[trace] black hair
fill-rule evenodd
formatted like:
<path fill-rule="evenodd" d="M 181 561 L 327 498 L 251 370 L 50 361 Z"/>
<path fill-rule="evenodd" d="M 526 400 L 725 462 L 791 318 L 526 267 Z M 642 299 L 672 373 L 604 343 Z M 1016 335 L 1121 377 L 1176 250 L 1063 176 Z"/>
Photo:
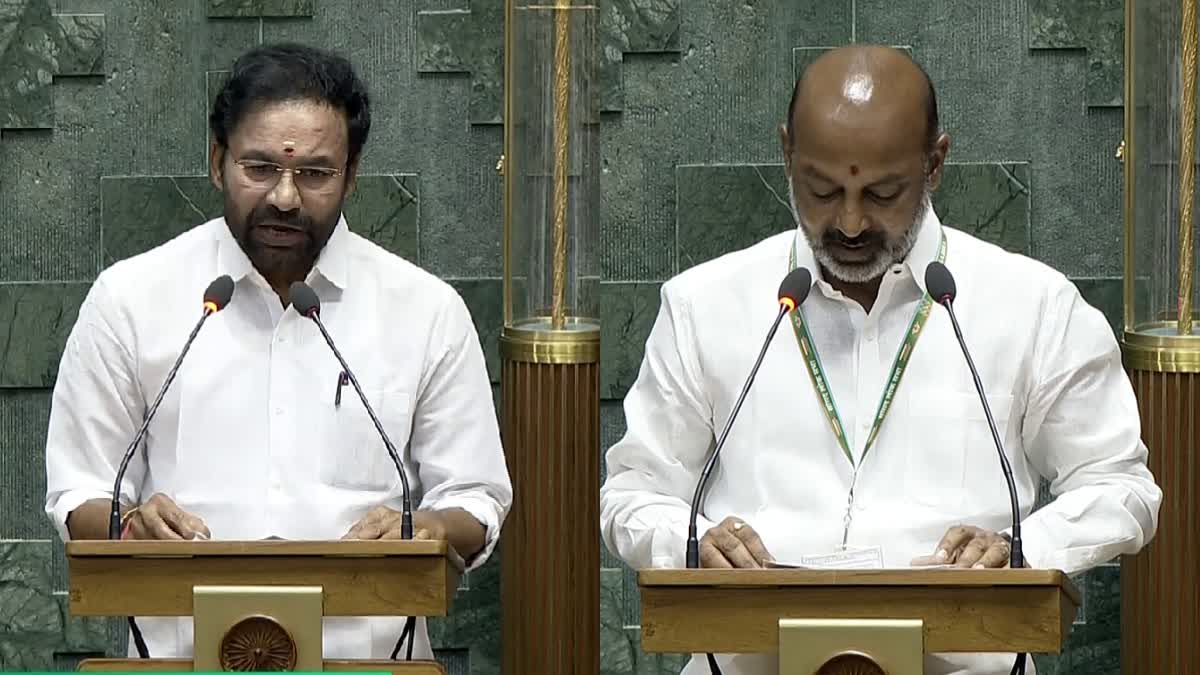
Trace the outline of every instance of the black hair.
<path fill-rule="evenodd" d="M 349 151 L 347 163 L 353 163 L 360 155 L 370 129 L 369 93 L 349 61 L 336 53 L 296 43 L 280 43 L 260 46 L 244 54 L 234 63 L 231 76 L 214 100 L 209 122 L 214 141 L 227 149 L 230 134 L 249 112 L 265 104 L 299 100 L 319 101 L 343 112 L 347 117 Z"/>
<path fill-rule="evenodd" d="M 926 86 L 926 126 L 925 151 L 931 153 L 934 149 L 941 132 L 936 92 L 932 80 L 922 66 L 914 60 L 914 64 L 922 75 Z M 803 76 L 796 81 L 789 106 L 786 123 L 786 127 L 789 138 L 795 139 L 793 129 L 793 119 L 798 101 L 801 85 L 803 81 Z"/>

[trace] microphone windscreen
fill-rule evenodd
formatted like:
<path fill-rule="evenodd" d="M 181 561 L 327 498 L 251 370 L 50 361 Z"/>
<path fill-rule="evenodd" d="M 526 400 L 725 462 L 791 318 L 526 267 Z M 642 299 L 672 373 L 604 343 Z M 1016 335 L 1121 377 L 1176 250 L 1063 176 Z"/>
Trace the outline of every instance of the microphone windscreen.
<path fill-rule="evenodd" d="M 224 308 L 231 300 L 234 290 L 235 283 L 229 275 L 222 275 L 211 282 L 205 291 L 203 298 L 204 304 L 212 307 L 213 311 L 218 311 Z"/>
<path fill-rule="evenodd" d="M 940 262 L 934 261 L 927 266 L 925 277 L 926 290 L 936 302 L 941 303 L 954 300 L 956 295 L 956 285 L 953 277 L 947 267 Z"/>
<path fill-rule="evenodd" d="M 320 301 L 317 295 L 310 286 L 303 282 L 298 281 L 291 284 L 289 288 L 289 293 L 290 301 L 292 305 L 300 315 L 307 317 L 320 312 Z"/>
<path fill-rule="evenodd" d="M 792 307 L 799 307 L 805 300 L 811 289 L 812 279 L 811 273 L 807 268 L 797 267 L 785 276 L 779 288 L 778 299 L 782 302 L 786 299 L 791 301 Z"/>

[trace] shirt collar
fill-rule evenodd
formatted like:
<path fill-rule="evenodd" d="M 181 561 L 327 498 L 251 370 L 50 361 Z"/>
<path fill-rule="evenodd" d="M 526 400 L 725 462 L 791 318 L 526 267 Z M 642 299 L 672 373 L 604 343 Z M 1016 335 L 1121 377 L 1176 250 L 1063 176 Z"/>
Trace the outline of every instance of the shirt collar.
<path fill-rule="evenodd" d="M 347 282 L 348 271 L 349 239 L 350 235 L 344 215 L 340 215 L 333 232 L 320 253 L 314 267 L 314 273 L 318 274 L 335 287 L 344 290 Z M 258 275 L 250 260 L 229 230 L 227 222 L 221 217 L 218 230 L 218 274 L 228 274 L 236 283 L 253 272 Z"/>
<path fill-rule="evenodd" d="M 913 248 L 901 264 L 907 267 L 912 278 L 921 291 L 925 292 L 925 271 L 927 266 L 936 259 L 942 236 L 942 226 L 934 208 L 930 205 L 926 208 Z M 824 279 L 820 266 L 817 262 L 806 235 L 798 225 L 794 243 L 796 265 L 806 267 L 812 274 L 812 283 L 828 285 Z"/>

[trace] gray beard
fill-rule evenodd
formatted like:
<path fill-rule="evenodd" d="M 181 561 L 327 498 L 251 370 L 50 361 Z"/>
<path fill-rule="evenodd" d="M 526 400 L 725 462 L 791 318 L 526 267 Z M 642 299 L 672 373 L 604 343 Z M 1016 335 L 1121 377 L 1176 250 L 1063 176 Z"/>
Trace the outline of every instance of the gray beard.
<path fill-rule="evenodd" d="M 835 278 L 848 283 L 865 283 L 879 278 L 885 274 L 892 265 L 905 259 L 914 247 L 921 230 L 921 225 L 931 205 L 931 193 L 927 185 L 923 190 L 922 197 L 910 223 L 899 241 L 887 244 L 874 258 L 862 264 L 844 265 L 834 258 L 821 239 L 813 237 L 808 226 L 801 217 L 796 206 L 793 184 L 789 176 L 788 182 L 789 203 L 795 223 L 804 234 L 817 262 Z"/>

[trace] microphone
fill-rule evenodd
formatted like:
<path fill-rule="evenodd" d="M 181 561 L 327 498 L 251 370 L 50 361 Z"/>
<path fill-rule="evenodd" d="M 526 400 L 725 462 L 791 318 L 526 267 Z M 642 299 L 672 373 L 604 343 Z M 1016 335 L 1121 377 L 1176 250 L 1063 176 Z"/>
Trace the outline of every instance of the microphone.
<path fill-rule="evenodd" d="M 137 447 L 143 438 L 167 390 L 172 383 L 184 358 L 208 317 L 224 308 L 231 300 L 234 290 L 234 282 L 230 276 L 222 275 L 211 282 L 204 292 L 201 317 L 191 332 L 159 392 L 123 457 L 115 477 L 110 507 L 109 540 L 120 539 L 120 516 L 119 505 L 120 488 L 125 474 Z M 141 632 L 133 616 L 128 616 L 127 621 L 130 628 L 135 646 L 140 658 L 149 659 L 149 653 Z"/>
<path fill-rule="evenodd" d="M 811 273 L 806 268 L 798 267 L 787 274 L 780 285 L 778 293 L 779 311 L 770 329 L 761 349 L 713 451 L 702 470 L 692 502 L 688 530 L 688 537 L 686 547 L 686 568 L 691 569 L 699 568 L 699 553 L 697 533 L 697 524 L 700 501 L 725 441 L 763 360 L 767 349 L 783 317 L 798 308 L 804 301 L 811 290 L 812 280 Z"/>
<path fill-rule="evenodd" d="M 377 431 L 380 435 L 401 479 L 402 487 L 401 539 L 412 539 L 413 533 L 412 513 L 408 480 L 398 453 L 369 403 L 358 382 L 320 319 L 320 301 L 314 290 L 305 283 L 299 281 L 291 284 L 289 288 L 289 295 L 292 305 L 299 314 L 312 320 L 317 326 L 325 341 L 340 364 L 343 372 L 357 393 Z"/>
<path fill-rule="evenodd" d="M 191 332 L 152 405 L 145 416 L 144 420 L 127 449 L 120 464 L 115 478 L 110 510 L 109 539 L 120 539 L 120 521 L 119 500 L 121 483 L 137 447 L 143 438 L 167 390 L 172 383 L 184 358 L 208 317 L 224 308 L 231 300 L 234 290 L 234 282 L 230 276 L 222 275 L 211 282 L 204 293 L 202 315 Z"/>
<path fill-rule="evenodd" d="M 956 285 L 951 273 L 944 264 L 934 261 L 928 265 L 925 275 L 926 288 L 932 298 L 947 309 L 956 337 L 971 373 L 978 394 L 999 456 L 1002 470 L 1006 481 L 1011 503 L 1012 525 L 1010 563 L 1012 568 L 1019 568 L 1024 566 L 1020 525 L 1020 514 L 1018 496 L 1011 468 L 986 397 L 982 383 L 968 350 L 953 308 L 953 301 L 956 295 Z"/>

